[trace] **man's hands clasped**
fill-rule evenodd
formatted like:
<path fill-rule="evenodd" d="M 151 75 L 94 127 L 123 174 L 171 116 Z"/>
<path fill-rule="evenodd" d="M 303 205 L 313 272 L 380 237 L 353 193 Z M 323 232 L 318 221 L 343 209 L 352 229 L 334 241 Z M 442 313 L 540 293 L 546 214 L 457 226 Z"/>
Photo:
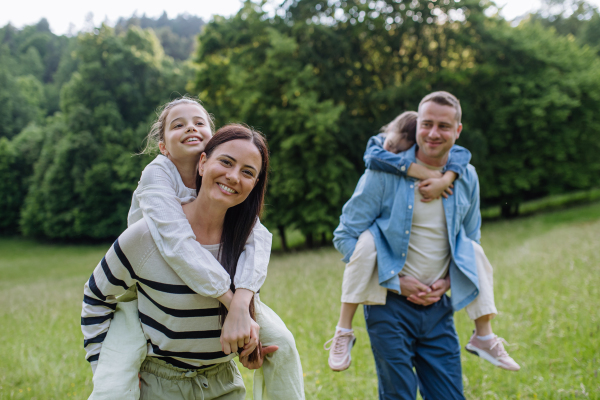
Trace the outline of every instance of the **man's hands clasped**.
<path fill-rule="evenodd" d="M 422 283 L 415 278 L 410 276 L 401 276 L 400 279 L 401 294 L 407 297 L 407 300 L 415 304 L 426 306 L 430 305 L 440 300 L 443 294 L 447 292 L 450 288 L 450 281 L 449 276 L 438 280 L 430 286 L 428 286 Z"/>

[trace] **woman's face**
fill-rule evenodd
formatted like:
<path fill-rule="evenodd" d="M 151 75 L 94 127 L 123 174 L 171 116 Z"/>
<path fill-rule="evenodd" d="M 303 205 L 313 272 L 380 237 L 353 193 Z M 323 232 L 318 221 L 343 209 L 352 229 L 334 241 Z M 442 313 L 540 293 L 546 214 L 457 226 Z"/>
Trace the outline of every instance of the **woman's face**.
<path fill-rule="evenodd" d="M 249 140 L 236 139 L 222 144 L 215 148 L 209 159 L 203 152 L 199 165 L 199 171 L 202 176 L 202 184 L 199 196 L 208 196 L 209 200 L 221 202 L 229 208 L 242 203 L 248 196 L 257 182 L 262 163 L 262 157 L 257 147 Z"/>
<path fill-rule="evenodd" d="M 168 113 L 165 119 L 165 124 L 164 141 L 159 143 L 161 153 L 167 156 L 174 161 L 184 161 L 197 160 L 201 153 L 204 151 L 206 144 L 212 136 L 209 119 L 205 112 L 199 105 L 186 103 L 173 107 Z"/>

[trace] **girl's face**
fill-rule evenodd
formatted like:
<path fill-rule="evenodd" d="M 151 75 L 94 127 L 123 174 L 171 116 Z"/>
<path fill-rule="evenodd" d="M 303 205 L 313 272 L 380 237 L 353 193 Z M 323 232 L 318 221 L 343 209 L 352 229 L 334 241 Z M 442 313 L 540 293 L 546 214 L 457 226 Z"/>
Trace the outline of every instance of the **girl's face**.
<path fill-rule="evenodd" d="M 385 150 L 393 153 L 397 153 L 405 151 L 409 149 L 414 143 L 406 138 L 407 135 L 403 135 L 399 133 L 395 132 L 389 132 L 386 137 L 383 146 Z"/>
<path fill-rule="evenodd" d="M 229 208 L 242 203 L 248 196 L 257 183 L 262 163 L 262 157 L 257 147 L 249 140 L 236 139 L 222 144 L 215 148 L 209 159 L 203 152 L 199 165 L 199 172 L 202 177 L 202 185 L 198 197 L 206 196 L 213 201 L 221 202 Z"/>
<path fill-rule="evenodd" d="M 165 119 L 165 124 L 164 141 L 159 142 L 159 147 L 162 154 L 167 156 L 173 161 L 184 161 L 197 160 L 201 153 L 204 151 L 206 144 L 212 136 L 209 119 L 204 110 L 199 106 L 195 104 L 184 103 L 173 107 L 168 113 Z"/>

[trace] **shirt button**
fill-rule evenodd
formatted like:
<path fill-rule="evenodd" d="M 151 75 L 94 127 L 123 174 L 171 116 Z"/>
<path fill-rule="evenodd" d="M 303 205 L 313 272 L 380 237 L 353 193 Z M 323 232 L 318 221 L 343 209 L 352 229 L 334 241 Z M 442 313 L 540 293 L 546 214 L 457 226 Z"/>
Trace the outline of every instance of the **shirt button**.
<path fill-rule="evenodd" d="M 412 205 L 409 205 L 408 208 L 411 209 L 412 209 Z"/>
<path fill-rule="evenodd" d="M 404 253 L 402 253 L 402 257 L 405 257 L 407 255 Z"/>
<path fill-rule="evenodd" d="M 410 185 L 411 190 L 413 188 L 415 187 L 412 185 Z"/>
<path fill-rule="evenodd" d="M 404 166 L 403 165 L 400 169 L 402 170 L 400 171 L 405 171 L 406 167 Z"/>
<path fill-rule="evenodd" d="M 409 231 L 407 230 L 406 229 L 405 234 L 409 234 Z"/>
<path fill-rule="evenodd" d="M 392 275 L 396 272 L 392 270 L 391 272 L 391 276 Z"/>

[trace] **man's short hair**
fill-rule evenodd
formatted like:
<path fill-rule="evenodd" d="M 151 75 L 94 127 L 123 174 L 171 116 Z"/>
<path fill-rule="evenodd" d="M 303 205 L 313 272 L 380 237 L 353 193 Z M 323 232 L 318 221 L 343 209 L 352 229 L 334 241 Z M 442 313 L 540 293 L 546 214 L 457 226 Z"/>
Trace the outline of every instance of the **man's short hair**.
<path fill-rule="evenodd" d="M 424 97 L 419 104 L 419 112 L 423 103 L 432 102 L 441 105 L 453 107 L 456 111 L 455 118 L 459 125 L 461 122 L 462 112 L 459 100 L 455 96 L 448 92 L 442 91 L 437 91 L 429 94 Z"/>

